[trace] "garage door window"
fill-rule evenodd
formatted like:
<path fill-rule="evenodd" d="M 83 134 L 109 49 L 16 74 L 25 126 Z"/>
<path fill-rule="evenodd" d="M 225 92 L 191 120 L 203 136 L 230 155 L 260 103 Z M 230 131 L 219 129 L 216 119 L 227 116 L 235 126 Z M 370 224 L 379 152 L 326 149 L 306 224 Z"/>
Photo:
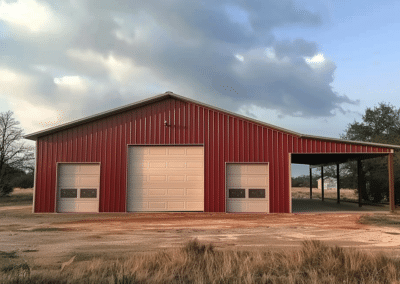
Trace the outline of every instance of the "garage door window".
<path fill-rule="evenodd" d="M 229 189 L 229 198 L 245 198 L 245 189 Z"/>
<path fill-rule="evenodd" d="M 61 194 L 60 192 L 61 196 L 59 197 L 64 198 L 77 198 L 77 189 L 61 189 Z"/>
<path fill-rule="evenodd" d="M 265 189 L 249 189 L 249 198 L 265 198 Z"/>
<path fill-rule="evenodd" d="M 80 198 L 97 198 L 97 189 L 89 189 L 85 188 L 87 189 L 81 189 L 80 192 Z"/>

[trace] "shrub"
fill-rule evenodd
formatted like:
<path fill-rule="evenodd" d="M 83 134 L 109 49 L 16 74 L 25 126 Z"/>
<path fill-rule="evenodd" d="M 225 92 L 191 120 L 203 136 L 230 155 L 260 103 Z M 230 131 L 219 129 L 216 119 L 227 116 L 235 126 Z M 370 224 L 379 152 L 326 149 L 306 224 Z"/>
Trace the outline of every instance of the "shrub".
<path fill-rule="evenodd" d="M 6 196 L 12 193 L 13 189 L 13 185 L 12 187 L 10 183 L 2 183 L 4 184 L 0 185 L 0 196 Z"/>

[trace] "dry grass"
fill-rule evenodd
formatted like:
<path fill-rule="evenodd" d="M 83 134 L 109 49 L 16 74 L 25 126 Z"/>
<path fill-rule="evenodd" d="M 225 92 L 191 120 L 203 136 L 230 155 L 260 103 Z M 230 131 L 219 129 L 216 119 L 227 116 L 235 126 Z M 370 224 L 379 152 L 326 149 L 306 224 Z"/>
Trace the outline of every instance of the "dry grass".
<path fill-rule="evenodd" d="M 398 213 L 394 213 L 394 214 L 379 214 L 369 215 L 371 214 L 366 215 L 362 215 L 358 221 L 359 223 L 368 225 L 381 226 L 389 227 L 400 228 L 400 217 Z"/>
<path fill-rule="evenodd" d="M 11 194 L 9 195 L 11 196 L 0 197 L 0 207 L 5 206 L 27 205 L 32 205 L 33 203 L 33 190 L 32 188 L 28 189 L 15 188 Z"/>
<path fill-rule="evenodd" d="M 358 196 L 355 189 L 340 189 L 340 196 L 341 200 L 346 201 L 346 200 L 351 201 L 358 201 Z M 310 196 L 310 189 L 305 187 L 292 187 L 292 198 L 309 198 Z M 326 198 L 337 199 L 337 193 L 336 189 L 329 190 L 325 189 L 324 192 L 324 197 Z M 312 191 L 312 196 L 317 199 L 322 197 L 322 190 L 316 189 L 318 188 L 313 188 Z"/>
<path fill-rule="evenodd" d="M 75 262 L 61 271 L 55 272 L 38 272 L 30 274 L 30 268 L 23 265 L 16 266 L 14 271 L 10 266 L 0 272 L 0 280 L 4 283 L 300 283 L 400 283 L 400 260 L 395 260 L 380 254 L 370 254 L 352 249 L 345 249 L 338 247 L 329 247 L 319 241 L 304 241 L 299 251 L 264 252 L 219 251 L 214 249 L 212 245 L 205 245 L 194 240 L 189 242 L 181 249 L 132 256 L 127 259 L 119 259 L 112 261 L 108 259 L 94 259 L 89 262 Z"/>

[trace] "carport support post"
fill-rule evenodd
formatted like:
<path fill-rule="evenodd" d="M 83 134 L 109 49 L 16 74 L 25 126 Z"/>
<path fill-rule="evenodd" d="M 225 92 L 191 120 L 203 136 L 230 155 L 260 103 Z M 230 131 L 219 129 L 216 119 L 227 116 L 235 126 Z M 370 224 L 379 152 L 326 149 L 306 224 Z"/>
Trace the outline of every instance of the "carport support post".
<path fill-rule="evenodd" d="M 310 199 L 312 199 L 312 169 L 311 165 L 309 169 L 310 173 Z"/>
<path fill-rule="evenodd" d="M 362 190 L 364 179 L 363 181 L 362 172 L 362 164 L 360 159 L 358 159 L 357 162 L 357 166 L 358 184 L 358 194 L 359 199 L 358 204 L 359 202 L 359 207 L 362 207 Z"/>
<path fill-rule="evenodd" d="M 321 166 L 321 181 L 322 197 L 322 201 L 324 201 L 324 179 L 323 166 Z"/>
<path fill-rule="evenodd" d="M 339 163 L 337 163 L 336 171 L 337 177 L 337 204 L 340 204 L 340 180 L 339 167 Z"/>
<path fill-rule="evenodd" d="M 394 212 L 395 208 L 395 203 L 394 184 L 394 180 L 393 161 L 393 153 L 389 153 L 388 156 L 388 167 L 389 191 L 389 197 L 390 211 L 393 212 Z"/>

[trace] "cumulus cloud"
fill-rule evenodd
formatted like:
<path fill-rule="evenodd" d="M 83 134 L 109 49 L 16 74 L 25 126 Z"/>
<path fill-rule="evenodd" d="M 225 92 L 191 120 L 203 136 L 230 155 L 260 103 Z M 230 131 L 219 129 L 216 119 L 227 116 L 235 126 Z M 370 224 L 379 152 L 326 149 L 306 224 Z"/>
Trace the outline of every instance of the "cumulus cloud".
<path fill-rule="evenodd" d="M 45 4 L 32 0 L 26 0 L 22 1 L 21 0 L 17 1 L 0 1 L 0 20 L 4 21 L 8 24 L 14 28 L 20 28 L 25 29 L 32 33 L 36 33 L 47 32 L 52 31 L 53 32 L 57 31 L 60 26 L 59 23 L 59 19 L 55 13 Z"/>
<path fill-rule="evenodd" d="M 0 1 L 0 24 L 10 32 L 0 39 L 3 55 L 0 59 L 0 78 L 3 82 L 0 86 L 0 96 L 10 96 L 30 104 L 51 109 L 50 113 L 61 106 L 66 109 L 66 117 L 79 117 L 88 115 L 169 90 L 231 110 L 248 109 L 253 105 L 263 109 L 272 109 L 282 115 L 310 117 L 331 116 L 336 110 L 343 111 L 342 104 L 355 102 L 334 92 L 331 86 L 336 65 L 322 54 L 315 43 L 300 38 L 277 41 L 272 34 L 273 29 L 290 26 L 319 26 L 323 19 L 317 14 L 301 8 L 292 0 L 272 1 L 193 1 L 141 1 L 123 0 L 116 2 L 109 1 L 79 0 L 64 1 L 57 4 L 51 1 Z M 13 16 L 18 9 L 24 13 Z"/>

